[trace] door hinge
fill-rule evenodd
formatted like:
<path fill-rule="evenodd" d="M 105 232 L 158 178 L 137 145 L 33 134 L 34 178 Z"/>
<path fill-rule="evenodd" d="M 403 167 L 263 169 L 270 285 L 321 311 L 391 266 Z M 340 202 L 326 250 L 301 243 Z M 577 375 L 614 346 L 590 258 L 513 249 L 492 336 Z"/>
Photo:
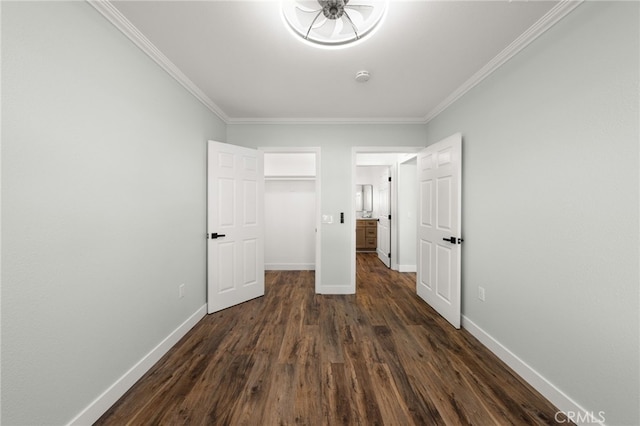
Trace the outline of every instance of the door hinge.
<path fill-rule="evenodd" d="M 391 220 L 391 215 L 388 215 L 388 220 Z"/>
<path fill-rule="evenodd" d="M 388 256 L 390 260 L 391 258 L 391 253 L 388 253 Z"/>
<path fill-rule="evenodd" d="M 389 175 L 388 180 L 390 183 L 392 180 L 392 179 Z"/>

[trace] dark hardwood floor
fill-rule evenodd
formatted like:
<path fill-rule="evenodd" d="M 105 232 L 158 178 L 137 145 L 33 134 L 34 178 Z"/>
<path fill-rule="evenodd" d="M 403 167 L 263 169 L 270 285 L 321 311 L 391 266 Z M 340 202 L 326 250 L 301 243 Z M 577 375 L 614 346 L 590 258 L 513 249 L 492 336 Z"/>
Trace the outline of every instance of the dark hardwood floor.
<path fill-rule="evenodd" d="M 415 274 L 388 270 L 373 254 L 357 254 L 357 295 L 327 296 L 314 294 L 314 273 L 310 271 L 267 271 L 265 296 L 205 317 L 98 421 L 97 425 L 192 425 L 434 425 L 553 424 L 557 409 L 523 381 L 465 330 L 455 330 L 415 294 Z"/>

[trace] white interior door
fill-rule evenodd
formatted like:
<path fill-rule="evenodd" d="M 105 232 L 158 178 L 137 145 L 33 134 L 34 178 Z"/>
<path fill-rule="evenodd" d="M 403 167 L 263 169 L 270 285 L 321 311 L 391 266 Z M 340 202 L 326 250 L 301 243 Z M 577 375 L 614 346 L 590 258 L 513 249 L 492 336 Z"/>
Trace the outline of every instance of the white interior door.
<path fill-rule="evenodd" d="M 378 213 L 377 242 L 377 254 L 381 261 L 388 267 L 390 267 L 391 259 L 391 232 L 390 223 L 391 219 L 390 198 L 391 193 L 390 188 L 391 184 L 390 180 L 390 172 L 388 167 L 381 175 L 379 179 L 378 192 Z"/>
<path fill-rule="evenodd" d="M 460 281 L 461 255 L 461 134 L 456 134 L 422 150 L 418 156 L 419 216 L 418 224 L 417 293 L 456 328 L 460 328 L 461 306 Z"/>
<path fill-rule="evenodd" d="M 207 215 L 208 239 L 207 262 L 207 295 L 208 313 L 212 313 L 260 296 L 264 296 L 264 186 L 263 157 L 261 152 L 244 147 L 209 141 L 208 146 L 208 204 Z"/>

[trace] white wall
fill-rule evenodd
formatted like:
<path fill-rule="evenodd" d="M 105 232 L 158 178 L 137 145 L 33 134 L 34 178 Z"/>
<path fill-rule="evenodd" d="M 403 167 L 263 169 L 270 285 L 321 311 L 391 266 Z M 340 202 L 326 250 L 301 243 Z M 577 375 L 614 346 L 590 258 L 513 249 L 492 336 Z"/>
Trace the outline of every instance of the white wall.
<path fill-rule="evenodd" d="M 463 314 L 577 403 L 596 414 L 602 410 L 608 425 L 639 425 L 639 346 L 639 99 L 640 5 L 636 2 L 586 2 L 434 120 L 428 123 L 428 141 L 434 142 L 460 130 L 463 135 Z M 486 288 L 486 303 L 477 299 L 477 286 Z"/>
<path fill-rule="evenodd" d="M 85 2 L 2 2 L 2 425 L 66 424 L 205 304 L 206 139 L 224 140 L 226 126 Z M 185 298 L 178 299 L 178 284 L 186 284 Z"/>
<path fill-rule="evenodd" d="M 265 185 L 265 270 L 315 270 L 315 251 L 316 203 L 315 180 L 266 180 Z"/>
<path fill-rule="evenodd" d="M 350 266 L 352 254 L 350 244 L 355 224 L 355 214 L 352 210 L 353 189 L 351 185 L 351 175 L 352 165 L 351 150 L 353 146 L 425 146 L 426 130 L 424 125 L 416 124 L 229 124 L 227 128 L 227 142 L 252 147 L 277 147 L 286 146 L 321 147 L 321 207 L 322 213 L 333 214 L 339 220 L 340 211 L 345 213 L 345 223 L 341 224 L 337 220 L 332 224 L 323 224 L 320 229 L 321 235 L 321 275 L 322 279 L 321 291 L 340 293 L 353 293 L 355 289 L 351 282 Z"/>
<path fill-rule="evenodd" d="M 311 152 L 264 152 L 264 173 L 266 177 L 316 177 L 316 154 Z"/>
<path fill-rule="evenodd" d="M 398 267 L 401 272 L 416 272 L 417 230 L 417 195 L 418 191 L 417 180 L 417 162 L 415 158 L 414 159 L 398 165 L 398 181 L 397 185 L 398 197 L 398 219 L 397 223 L 398 231 Z"/>

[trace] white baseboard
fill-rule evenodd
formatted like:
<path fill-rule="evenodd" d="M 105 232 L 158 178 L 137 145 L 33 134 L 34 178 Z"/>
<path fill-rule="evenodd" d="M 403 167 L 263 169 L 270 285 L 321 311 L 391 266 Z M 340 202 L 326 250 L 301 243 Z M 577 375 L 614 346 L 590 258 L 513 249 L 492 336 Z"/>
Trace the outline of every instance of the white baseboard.
<path fill-rule="evenodd" d="M 265 263 L 265 270 L 315 270 L 315 263 L 271 263 L 269 264 Z"/>
<path fill-rule="evenodd" d="M 492 352 L 553 404 L 561 411 L 565 413 L 591 413 L 576 402 L 507 348 L 477 325 L 471 320 L 463 315 L 462 318 L 462 327 L 468 331 Z M 603 422 L 593 421 L 589 424 L 599 424 L 604 426 Z"/>
<path fill-rule="evenodd" d="M 417 269 L 415 264 L 413 265 L 398 265 L 398 271 L 401 272 L 417 272 Z"/>
<path fill-rule="evenodd" d="M 348 295 L 355 294 L 355 288 L 350 285 L 321 285 L 317 291 L 318 294 L 333 295 Z"/>
<path fill-rule="evenodd" d="M 206 315 L 207 309 L 206 303 L 193 314 L 139 361 L 73 419 L 67 425 L 91 425 L 96 421 L 128 390 L 164 355 L 196 324 Z"/>

